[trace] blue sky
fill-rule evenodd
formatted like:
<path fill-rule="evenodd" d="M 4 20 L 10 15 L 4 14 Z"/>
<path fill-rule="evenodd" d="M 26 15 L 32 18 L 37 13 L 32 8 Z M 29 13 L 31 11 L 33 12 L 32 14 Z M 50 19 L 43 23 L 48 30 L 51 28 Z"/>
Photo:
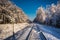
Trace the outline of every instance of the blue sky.
<path fill-rule="evenodd" d="M 41 6 L 46 7 L 46 5 L 49 5 L 53 3 L 56 4 L 57 2 L 57 0 L 11 0 L 11 1 L 23 10 L 30 20 L 33 20 L 36 16 L 36 12 L 37 8 Z"/>

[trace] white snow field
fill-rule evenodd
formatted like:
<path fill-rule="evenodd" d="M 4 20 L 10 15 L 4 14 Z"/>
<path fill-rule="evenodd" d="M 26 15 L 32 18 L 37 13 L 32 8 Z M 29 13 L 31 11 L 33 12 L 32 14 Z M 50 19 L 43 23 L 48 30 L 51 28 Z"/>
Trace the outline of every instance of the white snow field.
<path fill-rule="evenodd" d="M 25 28 L 14 33 L 14 37 L 13 35 L 3 40 L 60 40 L 60 29 L 59 28 L 55 28 L 51 26 L 44 25 L 40 24 L 32 23 L 26 27 Z"/>

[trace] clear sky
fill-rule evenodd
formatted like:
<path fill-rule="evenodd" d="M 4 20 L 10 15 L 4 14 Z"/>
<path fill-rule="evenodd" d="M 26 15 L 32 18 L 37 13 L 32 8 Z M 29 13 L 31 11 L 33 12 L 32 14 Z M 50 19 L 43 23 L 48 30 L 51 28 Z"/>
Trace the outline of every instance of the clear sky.
<path fill-rule="evenodd" d="M 30 20 L 33 20 L 36 16 L 36 12 L 37 8 L 41 6 L 46 7 L 46 5 L 49 5 L 53 3 L 56 4 L 57 2 L 57 0 L 11 0 L 11 1 L 23 10 Z"/>

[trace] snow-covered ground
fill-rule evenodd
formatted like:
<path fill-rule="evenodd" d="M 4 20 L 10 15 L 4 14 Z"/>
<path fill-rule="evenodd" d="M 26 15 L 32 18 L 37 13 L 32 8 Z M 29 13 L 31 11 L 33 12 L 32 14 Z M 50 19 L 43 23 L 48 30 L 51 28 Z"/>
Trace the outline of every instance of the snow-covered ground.
<path fill-rule="evenodd" d="M 13 35 L 13 30 L 15 34 L 17 31 L 18 33 L 18 31 L 23 29 L 29 25 L 28 23 L 18 23 L 16 24 L 0 24 L 0 40 L 3 39 L 8 38 L 8 37 Z"/>
<path fill-rule="evenodd" d="M 37 38 L 41 39 L 39 40 L 60 40 L 60 35 L 59 37 L 60 33 L 60 29 L 48 26 L 44 25 L 36 24 L 34 24 L 34 31 L 36 36 L 37 32 L 39 36 Z M 32 34 L 34 35 L 33 32 Z M 41 33 L 42 31 L 42 35 Z M 41 35 L 40 36 L 40 34 L 41 34 Z M 44 35 L 44 36 L 43 37 L 43 35 Z M 41 36 L 42 36 L 42 37 L 41 38 Z M 31 36 L 31 38 L 32 38 L 32 37 Z M 44 39 L 42 39 L 42 38 L 43 38 Z"/>
<path fill-rule="evenodd" d="M 60 40 L 60 29 L 48 26 L 39 24 L 33 23 L 29 25 L 23 29 L 18 31 L 13 35 L 15 36 L 11 36 L 5 39 L 6 40 L 13 40 L 11 39 L 16 40 Z"/>

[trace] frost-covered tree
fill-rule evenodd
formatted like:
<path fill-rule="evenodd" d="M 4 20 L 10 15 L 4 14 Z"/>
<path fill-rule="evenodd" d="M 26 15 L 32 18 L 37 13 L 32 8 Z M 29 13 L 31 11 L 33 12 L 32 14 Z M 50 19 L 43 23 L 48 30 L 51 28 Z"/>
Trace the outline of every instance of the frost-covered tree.
<path fill-rule="evenodd" d="M 39 7 L 36 13 L 37 13 L 37 17 L 35 18 L 34 22 L 44 23 L 46 17 L 45 12 L 43 7 Z"/>
<path fill-rule="evenodd" d="M 46 17 L 47 15 L 45 22 L 46 20 L 46 23 L 54 26 L 58 26 L 56 27 L 60 26 L 60 4 L 54 5 L 53 3 L 47 10 L 46 15 L 47 13 Z"/>
<path fill-rule="evenodd" d="M 60 27 L 60 3 L 57 3 L 57 5 L 53 4 L 52 4 L 45 8 L 47 9 L 42 8 L 44 7 L 39 7 L 37 11 L 37 15 L 36 19 L 35 17 L 36 21 L 47 24 L 48 25 L 57 26 L 55 27 Z"/>

